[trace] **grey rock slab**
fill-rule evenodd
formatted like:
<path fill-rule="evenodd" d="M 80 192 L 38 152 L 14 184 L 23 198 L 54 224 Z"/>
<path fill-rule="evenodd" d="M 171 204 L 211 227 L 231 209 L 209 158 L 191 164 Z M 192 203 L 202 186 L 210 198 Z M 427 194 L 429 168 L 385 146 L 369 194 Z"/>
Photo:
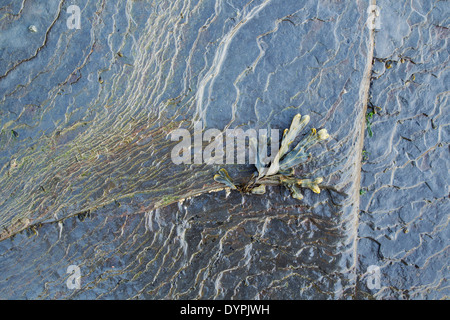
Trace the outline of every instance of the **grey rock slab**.
<path fill-rule="evenodd" d="M 151 2 L 83 1 L 78 4 L 81 9 L 81 29 L 67 29 L 67 4 L 38 2 L 2 5 L 0 68 L 0 224 L 3 229 L 0 258 L 0 298 L 39 299 L 232 299 L 323 299 L 444 297 L 448 232 L 445 212 L 449 202 L 445 197 L 447 157 L 444 107 L 430 102 L 426 117 L 418 104 L 434 83 L 438 98 L 445 101 L 446 69 L 437 67 L 448 62 L 445 33 L 445 8 L 439 1 L 428 6 L 419 3 L 411 12 L 397 3 L 389 13 L 388 3 L 379 3 L 381 27 L 377 34 L 368 29 L 368 3 L 308 1 L 209 2 L 159 1 Z M 212 178 L 219 165 L 175 165 L 169 157 L 175 142 L 170 141 L 171 132 L 179 127 L 192 131 L 194 121 L 200 121 L 207 128 L 286 129 L 296 113 L 311 115 L 309 127 L 326 128 L 333 138 L 311 149 L 313 160 L 297 169 L 297 175 L 309 178 L 324 176 L 323 190 L 319 195 L 305 189 L 302 202 L 291 198 L 287 189 L 272 186 L 264 196 L 209 191 L 217 187 Z M 371 125 L 374 135 L 363 143 L 370 156 L 360 173 L 367 101 L 382 106 L 391 116 L 373 116 Z M 386 60 L 401 52 L 427 66 L 427 72 L 406 61 L 402 73 L 396 73 L 397 63 L 386 69 Z M 412 100 L 405 90 L 401 97 L 396 93 L 413 74 L 425 84 Z M 372 290 L 365 286 L 369 265 L 380 266 L 382 290 Z M 73 291 L 67 287 L 69 265 L 80 267 L 82 288 Z M 223 165 L 235 179 L 244 179 L 255 169 L 250 165 Z M 407 174 L 409 163 L 414 163 L 422 182 L 414 184 Z M 427 41 L 418 58 L 410 53 L 413 41 Z M 410 232 L 401 232 L 396 210 L 401 210 Z M 369 91 L 373 52 L 376 57 L 373 69 L 380 73 Z M 9 43 L 15 38 L 23 39 L 23 50 L 13 50 Z M 430 37 L 414 30 L 433 30 Z M 413 274 L 423 270 L 420 284 Z M 367 193 L 360 196 L 360 180 Z M 414 140 L 416 149 L 404 146 Z M 391 142 L 391 153 L 382 147 Z M 26 29 L 35 24 L 37 33 Z M 437 239 L 428 241 L 425 232 Z"/>

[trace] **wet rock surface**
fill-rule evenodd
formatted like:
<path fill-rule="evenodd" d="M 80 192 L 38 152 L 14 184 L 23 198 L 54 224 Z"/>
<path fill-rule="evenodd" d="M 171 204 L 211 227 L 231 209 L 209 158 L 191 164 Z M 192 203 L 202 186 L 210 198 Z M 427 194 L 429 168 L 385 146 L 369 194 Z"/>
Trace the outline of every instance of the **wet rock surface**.
<path fill-rule="evenodd" d="M 67 2 L 10 2 L 1 2 L 0 67 L 0 226 L 0 298 L 37 299 L 317 299 L 390 298 L 394 299 L 443 298 L 448 296 L 449 211 L 448 184 L 448 5 L 442 1 L 403 4 L 377 0 L 380 25 L 375 33 L 368 28 L 368 2 L 318 1 L 267 1 L 189 2 L 179 1 L 127 2 L 115 1 L 81 2 L 81 29 L 67 29 Z M 170 158 L 170 133 L 177 128 L 193 129 L 193 121 L 201 121 L 205 128 L 286 129 L 295 113 L 310 114 L 310 127 L 326 128 L 333 138 L 311 149 L 313 160 L 297 169 L 297 175 L 304 178 L 325 177 L 320 195 L 305 189 L 303 201 L 294 200 L 284 187 L 270 187 L 266 195 L 244 195 L 222 191 L 209 193 L 216 185 L 212 178 L 219 165 L 174 165 Z M 69 265 L 80 267 L 82 288 L 73 291 L 67 287 Z M 223 165 L 235 179 L 252 173 L 252 166 Z M 374 287 L 370 266 L 379 268 L 379 285 Z"/>
<path fill-rule="evenodd" d="M 375 113 L 369 121 L 373 136 L 366 138 L 362 171 L 361 198 L 359 234 L 360 268 L 364 270 L 368 265 L 375 264 L 381 267 L 383 286 L 375 295 L 380 298 L 424 298 L 435 299 L 448 297 L 449 253 L 449 150 L 448 71 L 449 55 L 448 39 L 449 35 L 448 16 L 444 18 L 443 13 L 448 14 L 448 2 L 416 2 L 405 4 L 377 1 L 381 8 L 389 7 L 385 15 L 381 15 L 381 29 L 376 33 L 373 71 L 368 114 Z M 400 24 L 392 29 L 394 21 Z"/>

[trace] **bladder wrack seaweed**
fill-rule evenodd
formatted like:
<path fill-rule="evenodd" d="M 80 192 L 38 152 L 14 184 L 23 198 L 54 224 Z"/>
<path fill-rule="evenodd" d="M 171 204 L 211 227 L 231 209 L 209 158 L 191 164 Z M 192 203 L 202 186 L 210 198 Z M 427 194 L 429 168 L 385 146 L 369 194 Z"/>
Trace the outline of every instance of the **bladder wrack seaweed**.
<path fill-rule="evenodd" d="M 294 175 L 294 167 L 311 159 L 311 154 L 306 151 L 320 141 L 326 140 L 330 137 L 326 129 L 322 129 L 318 131 L 315 128 L 293 148 L 289 151 L 291 145 L 308 123 L 310 119 L 309 115 L 302 116 L 298 113 L 293 119 L 289 128 L 284 131 L 280 147 L 273 159 L 267 166 L 263 164 L 256 139 L 250 138 L 250 147 L 255 150 L 256 158 L 255 166 L 257 171 L 253 173 L 248 182 L 240 185 L 235 185 L 226 170 L 222 168 L 214 176 L 214 180 L 227 186 L 228 188 L 237 190 L 243 193 L 264 194 L 268 185 L 283 185 L 289 189 L 293 198 L 301 200 L 303 196 L 300 191 L 300 188 L 308 188 L 316 193 L 320 193 L 320 184 L 324 179 L 320 177 L 315 179 L 300 179 Z"/>

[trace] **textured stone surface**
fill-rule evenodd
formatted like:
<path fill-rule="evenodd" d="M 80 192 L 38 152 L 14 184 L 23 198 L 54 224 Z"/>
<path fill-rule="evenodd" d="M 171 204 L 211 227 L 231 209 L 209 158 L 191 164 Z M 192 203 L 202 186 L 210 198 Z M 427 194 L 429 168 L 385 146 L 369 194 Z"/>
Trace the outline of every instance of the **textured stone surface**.
<path fill-rule="evenodd" d="M 82 18 L 81 30 L 69 30 L 66 25 L 68 2 L 49 1 L 1 2 L 0 39 L 0 220 L 1 230 L 0 255 L 0 298 L 63 298 L 218 299 L 228 298 L 265 299 L 442 298 L 448 297 L 448 115 L 448 10 L 445 2 L 438 1 L 427 4 L 379 2 L 381 27 L 375 34 L 367 28 L 367 2 L 321 1 L 161 1 L 79 1 Z M 313 161 L 297 170 L 299 176 L 310 177 L 325 176 L 324 190 L 319 196 L 305 189 L 303 201 L 292 199 L 285 188 L 272 187 L 264 197 L 210 192 L 178 203 L 177 199 L 213 189 L 212 175 L 220 166 L 172 164 L 170 134 L 177 127 L 192 129 L 192 121 L 201 120 L 206 128 L 285 128 L 297 112 L 311 115 L 311 126 L 327 128 L 333 139 L 312 149 Z M 68 265 L 80 266 L 82 289 L 70 291 L 66 286 Z M 368 289 L 366 284 L 369 265 L 381 267 L 381 289 Z M 252 166 L 225 166 L 232 176 L 237 178 Z M 378 110 L 369 121 L 373 136 L 364 138 L 367 111 Z M 36 33 L 27 30 L 30 24 L 36 25 Z"/>
<path fill-rule="evenodd" d="M 359 230 L 359 250 L 364 254 L 360 260 L 360 267 L 363 271 L 367 265 L 375 264 L 381 267 L 383 286 L 375 295 L 380 298 L 439 298 L 448 297 L 449 255 L 449 170 L 449 113 L 448 109 L 449 87 L 449 33 L 448 2 L 414 1 L 406 4 L 377 1 L 385 14 L 381 15 L 381 29 L 376 35 L 375 59 L 370 102 L 377 113 L 371 118 L 373 135 L 365 141 L 365 162 L 362 168 L 362 187 L 365 193 L 361 198 L 361 214 Z M 394 21 L 398 23 L 397 28 L 392 28 Z"/>

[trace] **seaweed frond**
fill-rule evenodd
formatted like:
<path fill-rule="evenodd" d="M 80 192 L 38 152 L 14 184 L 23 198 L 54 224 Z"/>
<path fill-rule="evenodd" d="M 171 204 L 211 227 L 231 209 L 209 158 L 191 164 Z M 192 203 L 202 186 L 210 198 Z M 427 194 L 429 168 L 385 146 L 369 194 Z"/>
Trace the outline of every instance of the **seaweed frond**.
<path fill-rule="evenodd" d="M 323 182 L 323 178 L 317 178 L 313 180 L 307 179 L 300 179 L 294 176 L 296 166 L 311 160 L 311 154 L 307 152 L 311 147 L 321 141 L 331 138 L 326 129 L 317 130 L 313 127 L 310 133 L 305 137 L 293 148 L 289 151 L 292 144 L 300 133 L 310 121 L 309 115 L 302 116 L 298 113 L 293 119 L 289 129 L 284 130 L 280 148 L 268 165 L 267 167 L 261 158 L 261 154 L 257 144 L 256 139 L 250 139 L 250 147 L 256 156 L 255 161 L 256 172 L 252 175 L 247 183 L 239 186 L 234 185 L 226 170 L 222 168 L 214 177 L 216 181 L 224 184 L 233 189 L 236 189 L 244 193 L 261 194 L 265 193 L 267 185 L 283 185 L 289 189 L 293 198 L 301 200 L 303 196 L 300 191 L 300 188 L 308 188 L 315 193 L 320 193 L 320 189 L 319 185 Z"/>
<path fill-rule="evenodd" d="M 225 169 L 221 168 L 215 176 L 214 174 L 214 180 L 220 183 L 224 184 L 232 189 L 237 189 L 237 188 L 232 181 L 228 173 Z"/>

